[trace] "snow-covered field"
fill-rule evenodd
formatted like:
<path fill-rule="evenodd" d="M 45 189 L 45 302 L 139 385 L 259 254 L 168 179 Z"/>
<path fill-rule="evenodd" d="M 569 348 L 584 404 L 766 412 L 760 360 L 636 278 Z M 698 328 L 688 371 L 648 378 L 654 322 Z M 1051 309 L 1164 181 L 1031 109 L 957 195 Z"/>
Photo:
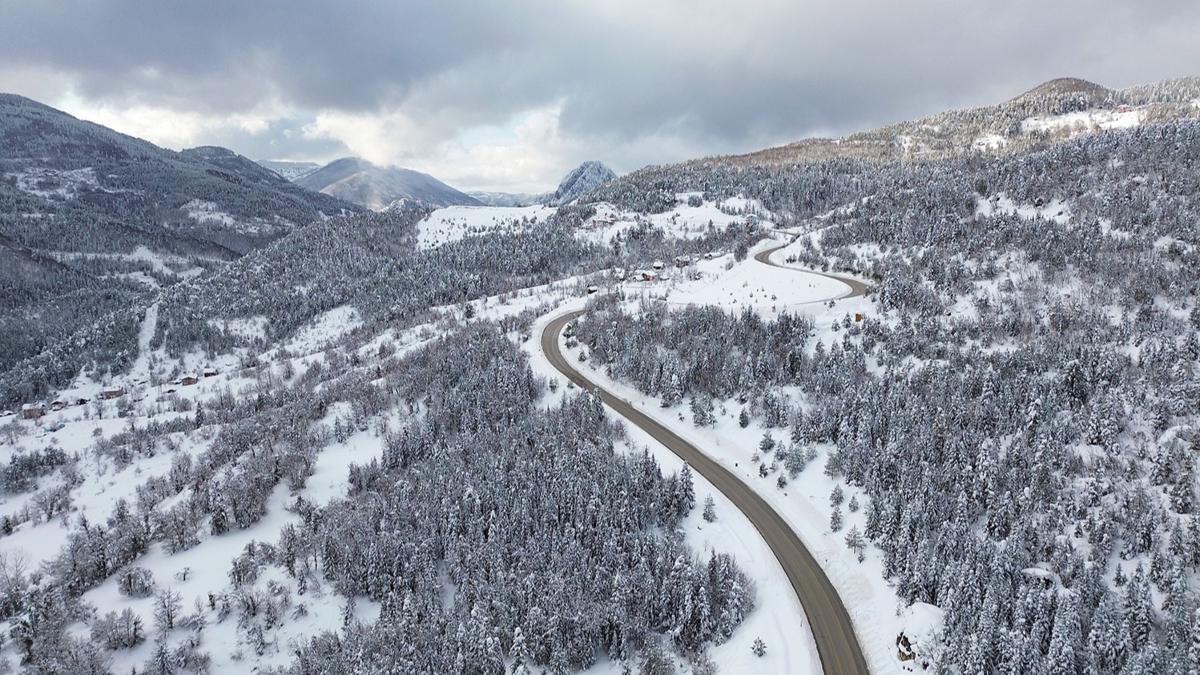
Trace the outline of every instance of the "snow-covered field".
<path fill-rule="evenodd" d="M 523 207 L 453 206 L 435 210 L 418 223 L 418 246 L 427 249 L 468 237 L 495 231 L 517 231 L 535 223 L 543 222 L 556 211 L 555 207 L 535 205 Z"/>
<path fill-rule="evenodd" d="M 722 230 L 735 223 L 745 223 L 748 217 L 767 216 L 766 212 L 757 201 L 743 198 L 728 198 L 719 203 L 700 199 L 700 193 L 683 193 L 676 195 L 677 205 L 667 212 L 645 215 L 621 210 L 608 203 L 595 203 L 595 213 L 576 234 L 579 238 L 601 244 L 608 244 L 614 237 L 643 223 L 662 229 L 668 237 L 679 239 L 696 239 L 713 230 Z M 468 237 L 496 231 L 518 231 L 531 225 L 545 221 L 557 211 L 556 207 L 541 205 L 519 207 L 479 206 L 451 206 L 435 210 L 418 223 L 418 246 L 427 249 Z"/>
<path fill-rule="evenodd" d="M 748 308 L 765 317 L 773 317 L 784 311 L 792 312 L 845 295 L 851 290 L 846 284 L 823 275 L 799 273 L 804 269 L 789 270 L 762 264 L 752 258 L 756 252 L 779 245 L 780 241 L 764 240 L 753 248 L 745 260 L 737 262 L 731 254 L 700 260 L 685 269 L 669 269 L 670 279 L 651 282 L 631 280 L 621 284 L 621 290 L 628 297 L 662 300 L 676 307 L 691 305 L 717 306 L 727 311 L 738 312 Z M 840 313 L 865 311 L 870 303 L 862 298 L 853 298 L 838 306 Z M 783 265 L 790 247 L 785 247 L 771 255 L 772 262 Z"/>
<path fill-rule="evenodd" d="M 985 217 L 996 215 L 1015 215 L 1025 219 L 1040 217 L 1061 224 L 1068 222 L 1071 216 L 1070 205 L 1058 199 L 1052 200 L 1041 206 L 1029 204 L 1017 204 L 1009 197 L 1002 193 L 986 199 L 977 199 L 976 208 L 976 214 Z"/>
<path fill-rule="evenodd" d="M 1120 129 L 1138 126 L 1142 120 L 1143 112 L 1137 109 L 1117 110 L 1098 109 L 1094 110 L 1081 111 L 1052 116 L 1033 116 L 1021 122 L 1021 129 L 1023 133 L 1040 132 L 1054 132 L 1065 131 L 1071 134 L 1101 130 Z"/>

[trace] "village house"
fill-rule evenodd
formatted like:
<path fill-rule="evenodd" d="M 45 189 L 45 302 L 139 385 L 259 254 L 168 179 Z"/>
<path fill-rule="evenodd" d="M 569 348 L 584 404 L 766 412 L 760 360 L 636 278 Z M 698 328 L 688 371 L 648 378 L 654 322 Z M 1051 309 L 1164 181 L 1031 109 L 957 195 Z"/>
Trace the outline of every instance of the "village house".
<path fill-rule="evenodd" d="M 111 386 L 103 389 L 101 393 L 101 397 L 106 400 L 118 398 L 125 394 L 124 388 L 119 386 Z"/>
<path fill-rule="evenodd" d="M 25 419 L 37 419 L 41 417 L 46 413 L 46 409 L 44 403 L 27 403 L 22 406 L 22 417 Z"/>
<path fill-rule="evenodd" d="M 216 376 L 220 372 L 214 367 L 205 367 L 202 372 L 203 377 L 207 378 Z"/>
<path fill-rule="evenodd" d="M 180 380 L 180 384 L 186 386 L 194 385 L 198 383 L 199 379 L 194 373 L 188 373 L 181 376 Z"/>
<path fill-rule="evenodd" d="M 56 399 L 51 402 L 50 407 L 50 411 L 59 411 L 63 409 L 68 405 L 66 401 L 62 399 Z"/>

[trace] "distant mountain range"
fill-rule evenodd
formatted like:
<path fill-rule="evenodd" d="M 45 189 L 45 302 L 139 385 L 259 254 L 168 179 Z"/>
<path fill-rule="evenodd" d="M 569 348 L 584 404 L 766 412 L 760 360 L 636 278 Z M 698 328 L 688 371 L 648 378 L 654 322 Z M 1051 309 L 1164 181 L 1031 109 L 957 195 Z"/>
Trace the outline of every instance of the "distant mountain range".
<path fill-rule="evenodd" d="M 469 195 L 485 205 L 500 207 L 515 207 L 526 206 L 540 203 L 547 193 L 519 193 L 476 191 L 468 191 Z"/>
<path fill-rule="evenodd" d="M 569 203 L 588 191 L 617 177 L 608 167 L 598 161 L 586 161 L 568 173 L 554 192 L 538 193 L 513 193 L 480 191 L 462 192 L 430 175 L 409 169 L 379 166 L 360 158 L 345 157 L 321 166 L 308 162 L 295 162 L 283 160 L 261 160 L 258 164 L 304 188 L 333 196 L 378 211 L 389 209 L 398 204 L 422 203 L 434 207 L 457 205 L 479 205 L 513 207 L 537 204 L 557 205 Z"/>
<path fill-rule="evenodd" d="M 1049 140 L 1060 140 L 1076 134 L 1169 120 L 1200 117 L 1200 77 L 1189 77 L 1116 90 L 1079 78 L 1053 79 L 1002 103 L 966 109 L 951 110 L 839 138 L 812 138 L 744 154 L 690 160 L 690 165 L 782 165 L 845 158 L 882 161 L 913 160 L 937 160 L 972 152 L 1005 154 L 1022 151 Z"/>
<path fill-rule="evenodd" d="M 482 205 L 479 201 L 427 174 L 407 169 L 378 166 L 360 158 L 346 157 L 332 162 L 297 179 L 296 184 L 307 189 L 323 193 L 378 211 L 399 200 L 417 200 L 426 204 L 439 207 L 453 205 Z"/>
<path fill-rule="evenodd" d="M 320 164 L 314 162 L 281 160 L 258 160 L 257 163 L 273 171 L 282 177 L 290 181 L 293 181 L 322 167 Z"/>

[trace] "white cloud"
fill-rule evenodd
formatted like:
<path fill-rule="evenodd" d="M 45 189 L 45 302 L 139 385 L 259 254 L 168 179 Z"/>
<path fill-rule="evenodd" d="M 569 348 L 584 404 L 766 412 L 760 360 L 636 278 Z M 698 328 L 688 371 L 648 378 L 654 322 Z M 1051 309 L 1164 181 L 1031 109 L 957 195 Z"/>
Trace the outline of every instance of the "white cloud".
<path fill-rule="evenodd" d="M 234 129 L 255 135 L 264 132 L 273 121 L 286 119 L 293 113 L 278 103 L 261 104 L 251 111 L 219 115 L 170 108 L 165 106 L 141 104 L 123 105 L 89 100 L 70 90 L 52 101 L 53 105 L 79 118 L 99 124 L 171 149 L 180 149 L 210 143 L 212 138 L 226 135 Z"/>

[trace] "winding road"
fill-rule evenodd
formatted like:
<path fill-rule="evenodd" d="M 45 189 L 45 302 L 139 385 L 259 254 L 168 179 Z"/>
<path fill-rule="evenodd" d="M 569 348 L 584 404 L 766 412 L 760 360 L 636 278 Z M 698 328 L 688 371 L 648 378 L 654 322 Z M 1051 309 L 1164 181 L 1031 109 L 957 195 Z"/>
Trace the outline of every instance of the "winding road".
<path fill-rule="evenodd" d="M 688 442 L 626 401 L 588 379 L 573 366 L 560 350 L 560 335 L 566 325 L 583 314 L 586 310 L 576 310 L 550 320 L 541 336 L 541 348 L 551 365 L 579 387 L 595 393 L 610 408 L 646 432 L 689 464 L 719 490 L 746 515 L 763 537 L 781 564 L 803 608 L 811 627 L 824 673 L 831 675 L 868 674 L 869 670 L 848 613 L 832 584 L 816 560 L 784 519 L 754 490 L 735 475 Z M 837 276 L 785 267 L 801 273 L 821 274 L 847 284 L 851 291 L 837 299 L 863 295 L 868 287 L 863 282 Z M 783 247 L 775 247 L 754 255 L 758 262 L 778 267 L 784 267 L 769 260 L 770 253 Z"/>
<path fill-rule="evenodd" d="M 826 298 L 815 302 L 824 302 L 862 296 L 868 291 L 869 285 L 862 281 L 849 277 L 786 266 L 770 260 L 771 254 L 787 246 L 788 243 L 762 250 L 753 256 L 756 261 L 773 267 L 809 274 L 814 274 L 833 279 L 846 285 L 851 289 L 845 294 L 832 298 Z"/>

